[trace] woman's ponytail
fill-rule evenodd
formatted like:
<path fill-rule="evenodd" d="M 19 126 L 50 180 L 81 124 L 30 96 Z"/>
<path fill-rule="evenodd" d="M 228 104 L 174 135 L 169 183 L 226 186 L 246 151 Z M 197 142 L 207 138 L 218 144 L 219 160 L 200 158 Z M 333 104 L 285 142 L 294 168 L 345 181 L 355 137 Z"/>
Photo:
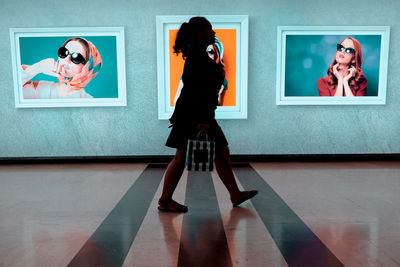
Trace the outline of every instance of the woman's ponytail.
<path fill-rule="evenodd" d="M 180 53 L 182 53 L 183 58 L 185 58 L 189 55 L 191 46 L 191 44 L 193 41 L 193 32 L 189 23 L 185 22 L 181 25 L 181 26 L 177 34 L 174 47 L 173 46 L 174 52 L 174 53 L 178 55 Z"/>
<path fill-rule="evenodd" d="M 202 17 L 193 17 L 188 22 L 184 22 L 181 26 L 178 32 L 173 49 L 175 54 L 182 53 L 184 59 L 192 53 L 196 53 L 202 51 L 204 43 L 203 37 L 201 35 L 207 27 L 212 28 L 211 24 L 206 18 Z M 204 47 L 204 53 L 206 48 Z"/>

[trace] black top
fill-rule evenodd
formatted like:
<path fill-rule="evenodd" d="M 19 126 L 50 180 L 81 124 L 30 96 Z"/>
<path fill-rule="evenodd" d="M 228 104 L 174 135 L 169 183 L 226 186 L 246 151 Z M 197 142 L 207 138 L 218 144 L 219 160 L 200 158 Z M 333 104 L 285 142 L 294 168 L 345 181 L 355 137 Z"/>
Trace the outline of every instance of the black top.
<path fill-rule="evenodd" d="M 176 123 L 185 123 L 189 122 L 198 123 L 203 123 L 207 124 L 211 122 L 215 119 L 215 110 L 218 104 L 218 93 L 224 80 L 224 72 L 221 66 L 217 65 L 212 59 L 208 57 L 207 53 L 202 53 L 199 55 L 193 55 L 186 58 L 182 77 L 183 83 L 183 87 L 180 95 L 176 103 L 175 109 L 172 117 Z"/>

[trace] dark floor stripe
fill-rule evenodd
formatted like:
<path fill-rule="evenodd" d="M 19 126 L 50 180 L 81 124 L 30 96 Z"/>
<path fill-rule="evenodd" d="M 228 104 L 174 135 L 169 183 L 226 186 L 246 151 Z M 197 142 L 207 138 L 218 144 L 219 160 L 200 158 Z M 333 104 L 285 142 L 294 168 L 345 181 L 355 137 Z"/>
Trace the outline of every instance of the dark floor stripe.
<path fill-rule="evenodd" d="M 217 199 L 211 175 L 209 172 L 196 172 L 192 171 L 188 174 L 186 194 L 186 200 L 185 204 L 189 206 L 189 212 L 184 215 L 182 229 L 181 239 L 178 262 L 178 266 L 182 267 L 187 266 L 193 267 L 198 266 L 228 267 L 232 265 L 227 241 L 219 208 Z"/>
<path fill-rule="evenodd" d="M 163 176 L 166 166 L 165 164 L 150 164 L 143 172 L 110 213 L 69 264 L 68 266 L 122 266 L 126 256 L 138 231 L 147 212 L 151 202 Z"/>
<path fill-rule="evenodd" d="M 251 201 L 289 266 L 344 266 L 337 258 L 322 242 L 301 219 L 268 184 L 249 164 L 234 165 L 234 171 L 240 182 L 246 190 L 255 189 L 259 189 L 259 194 Z"/>

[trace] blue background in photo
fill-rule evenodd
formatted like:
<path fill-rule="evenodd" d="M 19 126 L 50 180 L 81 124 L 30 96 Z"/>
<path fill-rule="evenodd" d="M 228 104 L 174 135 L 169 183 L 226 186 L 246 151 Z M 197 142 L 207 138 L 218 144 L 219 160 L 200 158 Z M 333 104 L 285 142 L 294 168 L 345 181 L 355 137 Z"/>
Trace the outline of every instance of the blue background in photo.
<path fill-rule="evenodd" d="M 288 35 L 286 38 L 286 52 L 285 75 L 285 96 L 319 96 L 317 84 L 318 78 L 327 76 L 327 71 L 329 67 L 333 62 L 336 50 L 336 44 L 341 42 L 344 39 L 350 36 L 344 35 Z M 351 35 L 359 41 L 362 47 L 363 59 L 362 69 L 367 79 L 367 96 L 378 96 L 379 72 L 381 37 L 380 35 Z"/>
<path fill-rule="evenodd" d="M 93 43 L 99 51 L 103 61 L 102 66 L 97 76 L 93 78 L 85 88 L 85 91 L 95 98 L 118 98 L 117 52 L 116 47 L 116 36 L 79 36 Z M 20 47 L 21 63 L 24 65 L 31 65 L 47 58 L 51 58 L 58 59 L 57 53 L 58 49 L 69 37 L 20 37 Z M 48 75 L 40 74 L 31 79 L 35 81 L 44 80 L 57 82 L 57 78 Z"/>

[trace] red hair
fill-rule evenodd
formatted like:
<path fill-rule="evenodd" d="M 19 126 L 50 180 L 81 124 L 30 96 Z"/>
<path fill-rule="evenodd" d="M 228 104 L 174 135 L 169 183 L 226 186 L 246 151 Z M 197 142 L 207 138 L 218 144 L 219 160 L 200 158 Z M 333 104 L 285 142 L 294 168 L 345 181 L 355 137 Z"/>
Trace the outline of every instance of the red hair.
<path fill-rule="evenodd" d="M 351 37 L 348 37 L 344 39 L 339 43 L 341 44 L 344 40 L 349 39 L 353 41 L 354 47 L 355 52 L 354 57 L 350 66 L 353 66 L 356 70 L 354 76 L 350 78 L 349 83 L 350 88 L 354 89 L 356 91 L 358 90 L 360 85 L 365 79 L 363 74 L 363 70 L 361 68 L 363 61 L 362 50 L 361 45 L 355 38 Z M 333 72 L 333 67 L 336 63 L 337 65 L 336 57 L 335 57 L 333 62 L 328 69 L 327 74 L 328 72 L 328 83 L 329 87 L 331 90 L 335 90 L 337 86 L 337 79 Z"/>

